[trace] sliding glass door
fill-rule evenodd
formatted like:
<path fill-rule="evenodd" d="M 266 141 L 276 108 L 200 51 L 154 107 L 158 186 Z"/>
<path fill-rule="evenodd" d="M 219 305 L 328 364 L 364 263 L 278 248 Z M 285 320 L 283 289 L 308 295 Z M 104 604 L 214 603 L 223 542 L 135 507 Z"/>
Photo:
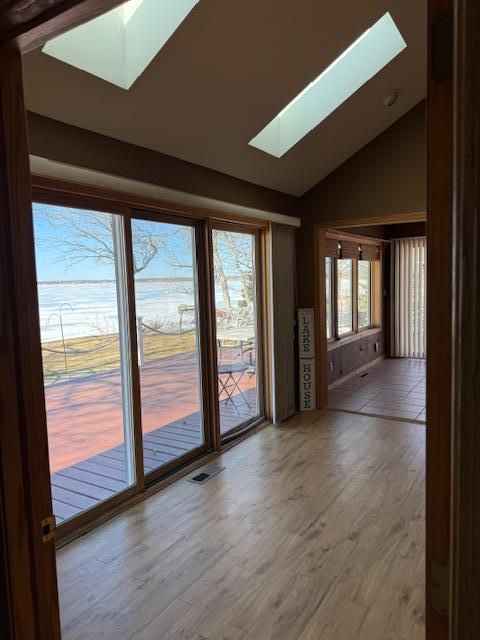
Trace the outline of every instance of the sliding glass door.
<path fill-rule="evenodd" d="M 45 396 L 47 415 L 53 508 L 58 524 L 67 524 L 66 531 L 140 490 L 149 483 L 210 449 L 221 437 L 255 424 L 263 415 L 261 316 L 260 232 L 229 224 L 216 225 L 208 236 L 209 223 L 161 213 L 147 213 L 113 206 L 111 212 L 96 208 L 96 201 L 88 199 L 71 207 L 64 202 L 81 202 L 74 198 L 60 197 L 52 203 L 34 203 L 33 210 Z"/>
<path fill-rule="evenodd" d="M 212 255 L 214 271 L 214 279 L 218 388 L 218 411 L 220 419 L 220 432 L 223 436 L 257 420 L 262 415 L 261 372 L 261 344 L 258 338 L 260 334 L 258 245 L 256 232 L 242 230 L 228 225 L 212 229 Z"/>
<path fill-rule="evenodd" d="M 146 475 L 160 468 L 175 464 L 205 447 L 204 415 L 202 397 L 202 367 L 199 313 L 199 283 L 197 259 L 197 227 L 191 224 L 157 221 L 136 217 L 131 221 L 135 294 L 136 326 L 140 378 L 143 455 L 144 471 Z"/>
<path fill-rule="evenodd" d="M 53 505 L 53 510 L 58 524 L 74 518 L 131 487 L 136 482 L 133 449 L 132 399 L 129 375 L 131 358 L 128 333 L 125 256 L 122 216 L 93 210 L 35 203 L 33 207 L 39 307 Z"/>

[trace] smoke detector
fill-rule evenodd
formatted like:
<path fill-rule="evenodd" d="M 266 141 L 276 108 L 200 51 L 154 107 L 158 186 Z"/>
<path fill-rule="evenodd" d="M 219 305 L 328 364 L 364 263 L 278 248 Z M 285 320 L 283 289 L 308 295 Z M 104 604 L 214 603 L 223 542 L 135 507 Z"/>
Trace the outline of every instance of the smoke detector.
<path fill-rule="evenodd" d="M 399 90 L 395 90 L 394 92 L 384 97 L 382 101 L 383 105 L 387 108 L 390 108 L 394 106 L 398 100 L 399 96 Z"/>

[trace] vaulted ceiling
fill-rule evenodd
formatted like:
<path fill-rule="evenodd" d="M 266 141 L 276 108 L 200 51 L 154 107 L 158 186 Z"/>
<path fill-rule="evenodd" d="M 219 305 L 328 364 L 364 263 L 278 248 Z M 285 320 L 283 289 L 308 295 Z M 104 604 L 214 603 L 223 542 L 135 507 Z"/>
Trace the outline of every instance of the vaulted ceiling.
<path fill-rule="evenodd" d="M 201 0 L 128 92 L 36 50 L 24 57 L 24 78 L 27 109 L 60 121 L 167 154 L 261 185 L 298 196 L 304 193 L 424 98 L 426 93 L 426 0 L 337 0 L 333 2 L 325 0 Z M 281 158 L 275 158 L 247 144 L 270 120 L 386 11 L 390 12 L 408 47 Z M 399 100 L 389 109 L 382 100 L 397 89 Z"/>

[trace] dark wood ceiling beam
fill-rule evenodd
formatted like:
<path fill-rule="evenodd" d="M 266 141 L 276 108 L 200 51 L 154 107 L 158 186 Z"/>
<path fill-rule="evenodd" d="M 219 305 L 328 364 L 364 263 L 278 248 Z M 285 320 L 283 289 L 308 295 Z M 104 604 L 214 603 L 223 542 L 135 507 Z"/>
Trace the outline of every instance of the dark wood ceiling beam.
<path fill-rule="evenodd" d="M 124 0 L 9 0 L 5 1 L 0 0 L 0 45 L 7 44 L 19 49 L 23 54 L 42 45 L 48 40 L 104 13 L 123 3 Z"/>

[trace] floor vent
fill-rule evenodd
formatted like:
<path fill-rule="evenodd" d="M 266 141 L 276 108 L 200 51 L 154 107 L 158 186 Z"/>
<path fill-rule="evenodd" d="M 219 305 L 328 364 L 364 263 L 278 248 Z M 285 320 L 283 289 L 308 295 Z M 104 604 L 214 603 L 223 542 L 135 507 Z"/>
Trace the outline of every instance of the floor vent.
<path fill-rule="evenodd" d="M 212 477 L 224 470 L 224 467 L 217 465 L 212 465 L 207 467 L 202 471 L 198 474 L 192 477 L 187 479 L 190 482 L 197 484 L 203 484 Z"/>

